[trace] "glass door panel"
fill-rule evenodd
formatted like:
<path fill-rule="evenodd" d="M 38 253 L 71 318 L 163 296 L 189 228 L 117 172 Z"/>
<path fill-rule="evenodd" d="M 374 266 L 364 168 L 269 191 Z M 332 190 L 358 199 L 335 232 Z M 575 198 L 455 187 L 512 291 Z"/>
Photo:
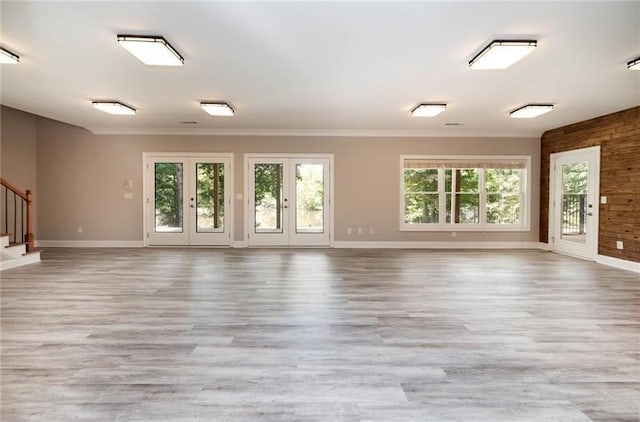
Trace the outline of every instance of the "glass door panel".
<path fill-rule="evenodd" d="M 189 245 L 230 245 L 230 234 L 228 221 L 230 213 L 226 211 L 230 205 L 230 197 L 231 187 L 229 174 L 230 158 L 220 157 L 190 157 L 190 191 L 189 198 L 190 220 Z"/>
<path fill-rule="evenodd" d="M 225 206 L 224 195 L 224 171 L 225 167 L 224 163 L 196 163 L 196 227 L 197 233 L 211 233 L 224 231 L 224 210 Z"/>
<path fill-rule="evenodd" d="M 147 183 L 149 193 L 147 198 L 148 218 L 147 238 L 150 245 L 187 245 L 189 241 L 188 180 L 189 164 L 188 159 L 177 157 L 151 158 L 147 164 Z"/>
<path fill-rule="evenodd" d="M 184 194 L 183 189 L 183 163 L 164 162 L 154 164 L 154 202 L 155 206 L 154 221 L 155 224 L 154 231 L 158 233 L 182 233 L 184 224 L 183 207 L 183 198 Z"/>
<path fill-rule="evenodd" d="M 254 233 L 283 233 L 283 212 L 287 198 L 284 198 L 283 185 L 284 181 L 283 176 L 284 163 L 255 163 L 254 168 Z"/>
<path fill-rule="evenodd" d="M 584 244 L 586 241 L 587 194 L 589 166 L 587 161 L 581 161 L 579 162 L 562 164 L 562 198 L 561 221 L 562 226 L 560 235 L 563 240 Z"/>
<path fill-rule="evenodd" d="M 321 164 L 299 164 L 295 166 L 296 205 L 295 228 L 295 233 L 324 233 L 324 166 Z"/>

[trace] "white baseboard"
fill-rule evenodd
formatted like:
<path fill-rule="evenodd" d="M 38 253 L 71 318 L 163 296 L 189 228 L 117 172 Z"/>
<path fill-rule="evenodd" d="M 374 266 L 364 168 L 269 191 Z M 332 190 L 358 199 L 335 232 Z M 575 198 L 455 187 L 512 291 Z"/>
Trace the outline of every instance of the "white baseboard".
<path fill-rule="evenodd" d="M 550 244 L 542 242 L 540 242 L 538 243 L 538 247 L 540 250 L 547 251 L 551 251 L 551 247 Z"/>
<path fill-rule="evenodd" d="M 539 249 L 539 242 L 407 242 L 385 241 L 337 241 L 333 243 L 335 248 L 352 248 L 375 249 Z"/>
<path fill-rule="evenodd" d="M 597 263 L 626 270 L 640 273 L 640 263 L 624 260 L 617 258 L 601 255 L 597 255 L 595 261 Z"/>
<path fill-rule="evenodd" d="M 333 247 L 338 248 L 383 249 L 534 249 L 547 251 L 551 250 L 550 244 L 539 242 L 407 242 L 385 241 L 335 241 Z M 36 247 L 42 248 L 49 247 L 92 248 L 139 248 L 145 246 L 143 241 L 89 241 L 51 240 L 36 240 Z M 597 255 L 595 262 L 605 265 L 621 269 L 640 273 L 640 263 L 602 255 Z M 248 248 L 248 241 L 234 241 L 230 247 L 237 248 Z"/>
<path fill-rule="evenodd" d="M 144 247 L 144 241 L 102 241 L 98 240 L 92 241 L 93 240 L 81 241 L 59 240 L 36 240 L 36 247 L 58 247 L 81 248 L 135 248 Z"/>

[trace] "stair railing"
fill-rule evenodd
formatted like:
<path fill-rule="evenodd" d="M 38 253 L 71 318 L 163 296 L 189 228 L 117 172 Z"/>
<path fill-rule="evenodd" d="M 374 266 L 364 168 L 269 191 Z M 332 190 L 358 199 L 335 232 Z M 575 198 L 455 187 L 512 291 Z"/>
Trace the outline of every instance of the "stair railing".
<path fill-rule="evenodd" d="M 32 231 L 32 214 L 31 207 L 33 198 L 30 189 L 23 192 L 4 179 L 0 177 L 0 183 L 1 187 L 0 194 L 0 199 L 2 202 L 3 217 L 0 222 L 1 226 L 1 232 L 9 235 L 11 243 L 25 243 L 27 252 L 35 251 L 34 237 Z"/>

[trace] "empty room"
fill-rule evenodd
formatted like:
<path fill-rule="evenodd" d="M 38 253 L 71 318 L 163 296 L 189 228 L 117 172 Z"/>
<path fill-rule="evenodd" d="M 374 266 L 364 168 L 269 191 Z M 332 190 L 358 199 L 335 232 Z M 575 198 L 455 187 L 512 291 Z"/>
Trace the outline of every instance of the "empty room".
<path fill-rule="evenodd" d="M 466 1 L 1 1 L 0 8 L 0 421 L 640 421 L 640 1 L 498 2 Z"/>

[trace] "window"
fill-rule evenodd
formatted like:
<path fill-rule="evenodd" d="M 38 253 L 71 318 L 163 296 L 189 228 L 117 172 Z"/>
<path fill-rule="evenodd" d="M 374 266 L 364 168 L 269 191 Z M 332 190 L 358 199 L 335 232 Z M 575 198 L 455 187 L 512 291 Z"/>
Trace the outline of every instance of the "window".
<path fill-rule="evenodd" d="M 530 157 L 523 156 L 513 157 L 491 156 L 471 157 L 402 156 L 401 230 L 467 230 L 472 231 L 499 230 L 529 230 L 529 225 L 527 213 L 529 200 L 528 195 L 527 180 L 530 167 Z"/>

